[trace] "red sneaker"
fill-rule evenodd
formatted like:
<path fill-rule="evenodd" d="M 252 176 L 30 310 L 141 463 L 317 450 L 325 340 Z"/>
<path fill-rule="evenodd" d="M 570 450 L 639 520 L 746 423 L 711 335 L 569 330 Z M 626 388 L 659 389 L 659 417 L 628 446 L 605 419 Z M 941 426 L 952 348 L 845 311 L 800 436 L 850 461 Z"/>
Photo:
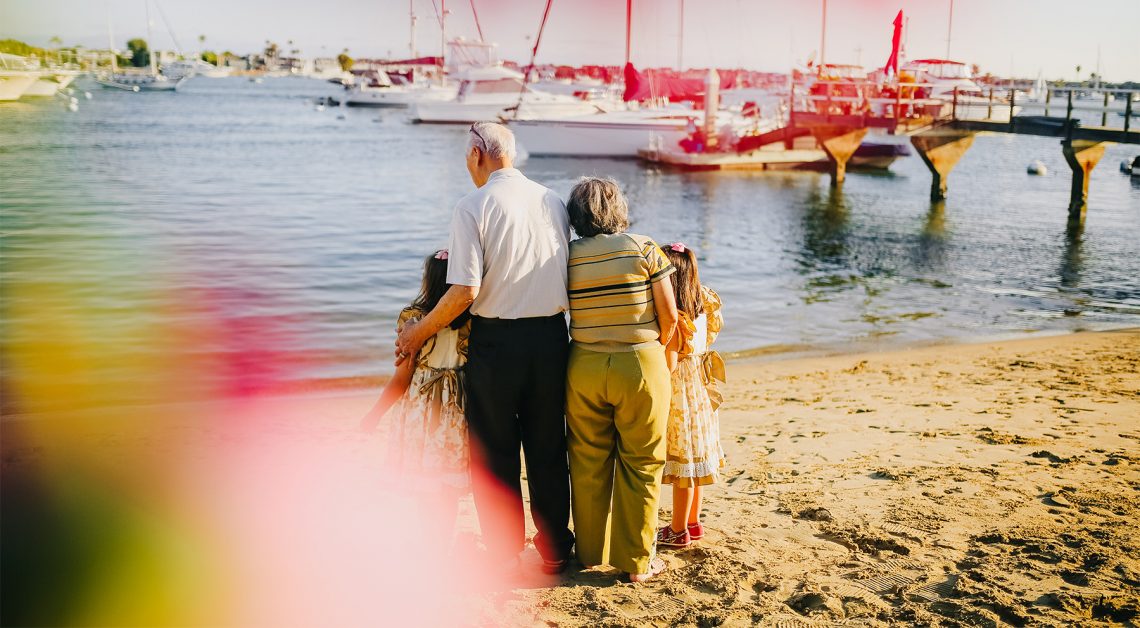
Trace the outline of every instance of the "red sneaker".
<path fill-rule="evenodd" d="M 688 547 L 691 543 L 690 535 L 687 529 L 680 532 L 674 532 L 668 524 L 659 530 L 656 539 L 658 546 L 677 548 L 683 548 Z"/>
<path fill-rule="evenodd" d="M 687 531 L 691 540 L 696 541 L 700 540 L 703 536 L 703 528 L 702 524 L 698 522 L 699 523 L 689 524 L 687 526 Z"/>

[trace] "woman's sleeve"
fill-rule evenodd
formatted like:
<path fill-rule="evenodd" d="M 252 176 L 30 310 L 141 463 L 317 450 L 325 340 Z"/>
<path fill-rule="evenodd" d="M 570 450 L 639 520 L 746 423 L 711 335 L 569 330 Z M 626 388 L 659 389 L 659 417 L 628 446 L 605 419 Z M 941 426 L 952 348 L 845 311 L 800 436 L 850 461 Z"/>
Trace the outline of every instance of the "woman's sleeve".
<path fill-rule="evenodd" d="M 675 268 L 671 263 L 657 244 L 651 239 L 645 238 L 641 246 L 641 251 L 647 265 L 647 271 L 650 283 L 655 283 L 674 272 Z"/>
<path fill-rule="evenodd" d="M 701 289 L 702 293 L 703 307 L 706 316 L 707 332 L 707 345 L 711 347 L 715 341 L 723 327 L 722 301 L 717 293 L 711 289 L 702 285 Z"/>

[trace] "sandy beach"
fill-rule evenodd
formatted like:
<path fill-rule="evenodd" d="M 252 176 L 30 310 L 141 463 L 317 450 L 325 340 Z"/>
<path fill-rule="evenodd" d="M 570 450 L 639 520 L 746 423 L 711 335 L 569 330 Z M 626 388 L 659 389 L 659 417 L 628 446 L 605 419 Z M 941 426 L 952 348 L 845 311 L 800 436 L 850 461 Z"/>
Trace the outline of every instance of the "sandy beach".
<path fill-rule="evenodd" d="M 508 586 L 471 592 L 472 574 L 449 601 L 471 625 L 629 626 L 1022 625 L 1136 625 L 1140 614 L 1140 329 L 779 361 L 731 361 L 722 415 L 722 439 L 730 461 L 722 482 L 705 492 L 706 539 L 685 550 L 662 552 L 670 569 L 650 584 L 632 585 L 613 569 L 570 570 L 561 577 L 542 576 L 534 547 L 526 549 L 523 568 Z M 356 422 L 375 398 L 370 391 L 228 404 L 88 412 L 54 424 L 50 417 L 8 416 L 3 423 L 5 503 L 15 509 L 20 487 L 35 487 L 56 468 L 102 478 L 82 504 L 127 500 L 160 512 L 171 494 L 181 494 L 172 522 L 182 521 L 187 509 L 215 522 L 237 517 L 236 552 L 219 557 L 219 573 L 250 561 L 260 569 L 240 585 L 266 603 L 259 621 L 354 622 L 382 611 L 366 606 L 335 615 L 353 595 L 376 598 L 368 579 L 343 576 L 360 588 L 342 592 L 320 585 L 358 551 L 394 513 L 367 485 L 353 494 L 344 477 L 375 485 L 379 437 L 357 434 Z M 439 564 L 393 553 L 390 538 L 364 556 L 368 573 L 430 599 Z M 147 541 L 163 567 L 138 581 L 179 583 L 189 571 L 181 539 L 170 545 Z M 477 525 L 470 496 L 460 505 L 460 544 L 474 548 Z M 27 548 L 28 558 L 48 573 L 70 568 L 72 559 Z M 211 593 L 178 585 L 172 589 L 193 610 Z M 21 505 L 33 530 L 44 515 L 37 497 Z M 291 598 L 265 578 L 280 573 L 295 577 Z M 251 625 L 241 616 L 219 609 L 220 624 Z M 83 530 L 88 505 L 67 519 Z M 253 423 L 234 424 L 218 408 L 243 415 Z M 669 499 L 666 489 L 659 520 L 667 522 Z M 431 601 L 408 601 L 412 616 Z"/>
<path fill-rule="evenodd" d="M 623 584 L 615 572 L 597 569 L 569 574 L 560 581 L 532 581 L 512 594 L 485 600 L 483 619 L 497 624 L 506 616 L 517 624 L 571 626 L 661 626 L 983 625 L 1135 624 L 1140 614 L 1140 533 L 1136 528 L 1140 486 L 1140 329 L 775 362 L 731 363 L 721 433 L 730 463 L 723 483 L 708 490 L 704 512 L 707 537 L 687 550 L 662 552 L 671 569 L 651 585 Z M 660 517 L 667 522 L 669 500 L 665 497 Z"/>

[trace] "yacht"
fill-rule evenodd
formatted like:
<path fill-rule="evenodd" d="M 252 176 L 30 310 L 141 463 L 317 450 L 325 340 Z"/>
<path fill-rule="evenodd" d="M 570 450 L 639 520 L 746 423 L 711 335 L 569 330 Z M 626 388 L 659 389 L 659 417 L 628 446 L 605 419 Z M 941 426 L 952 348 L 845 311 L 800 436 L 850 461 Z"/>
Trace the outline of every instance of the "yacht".
<path fill-rule="evenodd" d="M 51 97 L 61 90 L 69 86 L 78 76 L 80 72 L 72 70 L 48 69 L 23 93 L 23 97 Z"/>
<path fill-rule="evenodd" d="M 27 70 L 12 70 L 0 68 L 0 101 L 12 101 L 17 100 L 40 78 L 41 73 L 37 71 Z"/>
<path fill-rule="evenodd" d="M 961 62 L 939 59 L 923 59 L 909 62 L 902 67 L 902 75 L 910 74 L 918 84 L 929 84 L 929 98 L 943 102 L 942 111 L 947 114 L 956 101 L 955 116 L 960 119 L 987 120 L 999 122 L 1008 122 L 1010 118 L 1009 100 L 1005 97 L 990 99 L 987 93 L 975 82 L 968 66 Z M 1013 114 L 1017 114 L 1020 108 L 1015 106 Z"/>
<path fill-rule="evenodd" d="M 354 85 L 346 87 L 343 98 L 347 106 L 374 107 L 407 107 L 418 102 L 455 100 L 459 87 L 454 83 L 441 85 L 424 83 L 420 84 L 403 82 L 395 84 L 386 72 L 380 71 L 357 79 Z"/>
<path fill-rule="evenodd" d="M 211 78 L 222 78 L 230 76 L 234 69 L 227 66 L 217 66 L 198 59 L 190 59 L 188 60 L 179 60 L 162 64 L 161 71 L 163 76 L 175 81 L 196 76 Z"/>
<path fill-rule="evenodd" d="M 529 119 L 508 120 L 507 124 L 514 132 L 520 144 L 529 156 L 638 158 L 638 151 L 653 145 L 673 147 L 688 136 L 704 116 L 703 112 L 679 105 L 671 105 L 665 107 L 601 112 L 585 115 Z M 744 125 L 748 121 L 725 111 L 720 111 L 717 122 L 718 128 Z M 755 123 L 767 130 L 776 124 L 770 120 L 760 120 Z"/>
<path fill-rule="evenodd" d="M 420 101 L 411 106 L 411 118 L 414 123 L 469 123 L 503 118 L 512 119 L 530 119 L 582 115 L 604 110 L 597 105 L 575 97 L 538 91 L 524 84 L 522 73 L 500 66 L 470 68 L 461 74 L 456 95 L 453 99 L 441 101 Z"/>
<path fill-rule="evenodd" d="M 694 110 L 677 108 L 604 112 L 585 115 L 530 119 L 509 120 L 507 124 L 515 134 L 520 144 L 529 156 L 562 156 L 636 158 L 639 150 L 647 147 L 655 141 L 663 145 L 673 146 L 687 136 L 698 115 Z"/>

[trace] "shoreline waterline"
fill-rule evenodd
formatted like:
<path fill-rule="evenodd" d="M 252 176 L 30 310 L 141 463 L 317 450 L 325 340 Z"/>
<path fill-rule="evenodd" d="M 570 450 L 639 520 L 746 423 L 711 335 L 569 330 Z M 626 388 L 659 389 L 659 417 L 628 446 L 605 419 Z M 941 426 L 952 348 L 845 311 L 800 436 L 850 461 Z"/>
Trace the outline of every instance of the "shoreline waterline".
<path fill-rule="evenodd" d="M 860 359 L 866 357 L 883 357 L 939 347 L 951 350 L 985 346 L 999 347 L 1019 343 L 1030 343 L 1045 338 L 1087 337 L 1093 339 L 1104 335 L 1140 333 L 1140 326 L 1124 326 L 1110 329 L 1067 331 L 1048 330 L 980 339 L 951 339 L 935 342 L 914 341 L 873 347 L 852 343 L 845 348 L 825 347 L 806 348 L 785 346 L 721 353 L 729 365 L 729 379 L 734 366 L 747 369 L 766 364 L 787 364 L 807 361 Z M 213 406 L 239 404 L 248 401 L 326 400 L 349 399 L 378 395 L 380 390 L 390 379 L 391 374 L 347 378 L 285 381 L 266 387 L 247 397 L 230 397 L 218 396 L 199 398 L 168 399 L 151 403 L 125 403 L 109 405 L 73 406 L 62 413 L 112 413 L 122 410 L 163 410 L 175 408 L 193 413 L 195 409 L 205 410 Z M 13 411 L 6 403 L 0 418 L 3 423 L 15 423 L 57 413 L 51 412 L 44 413 Z"/>

